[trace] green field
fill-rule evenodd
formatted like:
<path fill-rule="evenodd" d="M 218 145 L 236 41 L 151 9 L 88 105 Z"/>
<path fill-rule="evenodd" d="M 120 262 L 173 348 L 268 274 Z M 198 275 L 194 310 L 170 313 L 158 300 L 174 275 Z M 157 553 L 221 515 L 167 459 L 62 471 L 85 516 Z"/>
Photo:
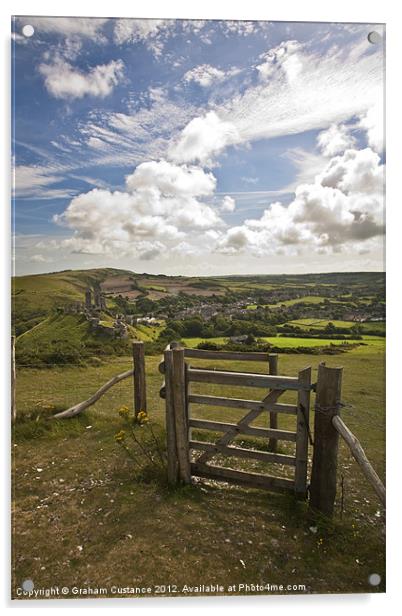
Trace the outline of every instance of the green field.
<path fill-rule="evenodd" d="M 258 339 L 267 342 L 276 347 L 292 348 L 301 347 L 326 347 L 332 345 L 345 345 L 345 343 L 363 342 L 365 346 L 383 349 L 385 343 L 384 338 L 372 336 L 362 336 L 362 341 L 345 340 L 339 339 L 317 338 L 287 337 L 279 335 L 278 336 L 264 337 Z M 225 337 L 215 337 L 206 339 L 204 338 L 195 337 L 193 338 L 183 338 L 182 341 L 184 345 L 190 348 L 195 348 L 201 343 L 209 342 L 218 345 L 223 345 L 227 343 L 229 339 Z"/>
<path fill-rule="evenodd" d="M 350 328 L 357 325 L 362 328 L 363 332 L 369 330 L 380 333 L 385 331 L 385 322 L 381 321 L 377 322 L 362 322 L 335 320 L 326 320 L 312 318 L 300 319 L 289 321 L 285 324 L 294 325 L 307 330 L 311 328 L 316 329 L 325 329 L 330 322 L 336 327 L 341 328 Z"/>
<path fill-rule="evenodd" d="M 100 366 L 55 368 L 46 370 L 19 369 L 17 375 L 17 404 L 20 417 L 15 429 L 13 466 L 14 502 L 13 566 L 15 583 L 27 578 L 33 578 L 37 587 L 49 587 L 58 579 L 62 585 L 73 586 L 82 581 L 94 586 L 127 585 L 127 571 L 130 584 L 198 584 L 201 578 L 223 584 L 244 582 L 305 583 L 309 592 L 373 592 L 384 589 L 383 584 L 376 588 L 368 587 L 367 577 L 374 571 L 384 576 L 383 511 L 346 447 L 341 443 L 338 473 L 344 484 L 344 513 L 340 518 L 340 487 L 333 523 L 318 523 L 318 533 L 311 533 L 305 504 L 281 495 L 205 482 L 189 488 L 167 491 L 163 474 L 148 473 L 140 481 L 135 474 L 135 467 L 114 440 L 114 435 L 123 425 L 117 411 L 122 404 L 132 405 L 132 381 L 127 380 L 114 387 L 89 410 L 76 419 L 52 421 L 40 419 L 40 415 L 65 408 L 86 398 L 113 375 L 130 367 L 130 357 L 114 358 Z M 383 479 L 385 471 L 384 426 L 384 339 L 339 356 L 279 355 L 280 374 L 294 375 L 307 365 L 312 365 L 314 381 L 319 361 L 344 366 L 342 415 L 347 424 L 360 440 L 370 460 Z M 162 378 L 157 369 L 160 357 L 147 357 L 148 409 L 156 430 L 164 430 L 164 401 L 158 396 Z M 203 362 L 191 360 L 192 364 L 243 371 L 264 371 L 264 366 L 250 362 Z M 221 421 L 238 419 L 238 411 L 195 407 L 190 411 L 197 416 L 213 417 Z M 262 393 L 248 388 L 231 388 L 231 395 L 250 398 Z M 194 383 L 194 390 L 217 395 L 225 388 Z M 285 415 L 278 420 L 281 428 L 294 429 L 293 418 Z"/>

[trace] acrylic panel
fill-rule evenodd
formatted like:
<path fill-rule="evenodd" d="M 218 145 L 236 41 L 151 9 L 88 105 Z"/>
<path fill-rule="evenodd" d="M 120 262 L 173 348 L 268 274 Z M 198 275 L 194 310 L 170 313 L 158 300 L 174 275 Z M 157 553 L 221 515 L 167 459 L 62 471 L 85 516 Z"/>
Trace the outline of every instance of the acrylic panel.
<path fill-rule="evenodd" d="M 384 24 L 16 16 L 12 21 L 13 276 L 12 281 L 12 598 L 21 599 L 185 597 L 327 593 L 376 593 L 385 591 L 385 414 L 384 381 L 385 325 L 384 218 Z"/>

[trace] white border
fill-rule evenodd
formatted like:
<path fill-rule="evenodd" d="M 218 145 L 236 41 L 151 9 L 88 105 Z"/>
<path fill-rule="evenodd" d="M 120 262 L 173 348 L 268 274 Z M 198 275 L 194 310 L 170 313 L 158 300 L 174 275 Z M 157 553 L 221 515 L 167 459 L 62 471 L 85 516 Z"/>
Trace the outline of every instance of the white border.
<path fill-rule="evenodd" d="M 305 614 L 325 609 L 327 614 L 338 613 L 344 607 L 369 616 L 397 604 L 400 581 L 400 505 L 398 439 L 402 433 L 402 411 L 398 389 L 400 379 L 401 317 L 401 299 L 398 293 L 400 285 L 401 257 L 401 187 L 402 168 L 401 159 L 401 57 L 402 24 L 396 2 L 360 0 L 339 0 L 330 3 L 313 0 L 284 0 L 274 3 L 261 0 L 248 0 L 234 4 L 233 0 L 203 0 L 199 3 L 180 0 L 160 1 L 153 0 L 143 3 L 133 3 L 121 0 L 115 0 L 110 4 L 77 0 L 55 3 L 50 0 L 3 0 L 0 10 L 0 34 L 3 53 L 1 64 L 3 93 L 0 97 L 3 143 L 0 149 L 3 193 L 1 229 L 2 237 L 0 251 L 2 262 L 1 295 L 1 346 L 2 350 L 0 371 L 3 396 L 1 433 L 3 437 L 1 483 L 2 496 L 1 529 L 3 535 L 0 583 L 0 597 L 4 607 L 18 611 L 45 609 L 74 609 L 75 614 L 92 608 L 110 611 L 120 608 L 144 612 L 155 609 L 170 613 L 177 610 L 190 609 L 196 613 L 210 609 L 229 610 L 235 615 L 249 608 L 256 614 L 278 611 L 284 616 L 298 610 Z M 10 95 L 10 15 L 50 15 L 195 18 L 265 19 L 283 21 L 337 21 L 387 24 L 387 277 L 388 283 L 387 306 L 388 315 L 387 392 L 388 425 L 387 434 L 388 536 L 387 595 L 328 595 L 238 598 L 168 599 L 136 601 L 94 600 L 64 602 L 42 601 L 23 603 L 9 600 L 9 582 L 10 578 L 9 547 L 9 428 L 8 424 L 9 412 L 8 384 L 9 368 L 9 304 L 3 299 L 9 296 L 9 209 Z"/>

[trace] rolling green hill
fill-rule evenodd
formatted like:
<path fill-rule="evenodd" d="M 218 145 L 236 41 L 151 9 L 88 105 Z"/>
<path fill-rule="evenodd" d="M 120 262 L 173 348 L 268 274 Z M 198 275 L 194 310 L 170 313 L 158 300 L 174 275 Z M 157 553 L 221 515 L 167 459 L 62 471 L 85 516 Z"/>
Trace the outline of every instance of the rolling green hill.
<path fill-rule="evenodd" d="M 133 276 L 132 272 L 108 268 L 103 269 L 83 270 L 69 270 L 53 273 L 15 277 L 12 281 L 12 309 L 13 325 L 17 336 L 37 325 L 57 307 L 62 307 L 76 301 L 83 301 L 86 287 L 101 284 L 105 279 L 124 274 Z"/>
<path fill-rule="evenodd" d="M 19 365 L 32 366 L 63 364 L 79 364 L 91 358 L 112 355 L 121 355 L 130 353 L 130 339 L 137 337 L 134 328 L 129 327 L 129 338 L 115 338 L 105 333 L 92 331 L 90 324 L 83 315 L 68 315 L 57 312 L 45 318 L 37 326 L 17 337 L 16 350 L 16 360 Z"/>

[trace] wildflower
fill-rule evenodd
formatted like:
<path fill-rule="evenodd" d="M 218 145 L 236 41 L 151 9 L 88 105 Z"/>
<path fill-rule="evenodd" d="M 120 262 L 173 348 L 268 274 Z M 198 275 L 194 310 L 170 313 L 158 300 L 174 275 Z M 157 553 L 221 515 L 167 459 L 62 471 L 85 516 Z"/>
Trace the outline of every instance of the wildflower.
<path fill-rule="evenodd" d="M 137 415 L 136 419 L 139 424 L 142 425 L 148 422 L 149 420 L 148 416 L 146 411 L 140 411 Z"/>
<path fill-rule="evenodd" d="M 126 436 L 126 432 L 123 430 L 122 430 L 115 434 L 115 441 L 119 443 L 123 442 L 124 441 Z"/>
<path fill-rule="evenodd" d="M 121 406 L 118 412 L 121 417 L 127 418 L 129 414 L 129 410 L 128 406 L 124 405 L 122 406 Z"/>

